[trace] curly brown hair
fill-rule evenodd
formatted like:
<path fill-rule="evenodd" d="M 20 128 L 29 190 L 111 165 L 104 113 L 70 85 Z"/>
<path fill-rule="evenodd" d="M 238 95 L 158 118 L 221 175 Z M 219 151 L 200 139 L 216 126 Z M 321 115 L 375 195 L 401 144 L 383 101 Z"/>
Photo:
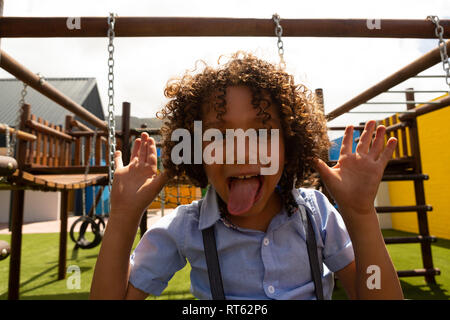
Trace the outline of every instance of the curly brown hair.
<path fill-rule="evenodd" d="M 206 104 L 216 112 L 219 121 L 226 112 L 226 88 L 232 86 L 246 86 L 252 91 L 252 104 L 258 111 L 258 115 L 264 123 L 271 115 L 265 111 L 272 103 L 276 105 L 279 113 L 285 145 L 290 147 L 285 149 L 285 156 L 286 162 L 278 189 L 289 212 L 296 207 L 291 191 L 293 187 L 312 186 L 317 181 L 313 164 L 313 158 L 323 158 L 327 154 L 330 143 L 326 128 L 326 120 L 323 113 L 318 106 L 315 95 L 303 85 L 294 83 L 294 77 L 276 66 L 258 58 L 252 54 L 239 51 L 231 56 L 230 60 L 221 65 L 219 60 L 217 69 L 206 65 L 200 73 L 195 74 L 191 71 L 187 71 L 181 78 L 169 80 L 164 92 L 169 101 L 157 116 L 165 122 L 161 130 L 162 140 L 162 162 L 165 170 L 178 177 L 186 176 L 193 185 L 200 187 L 207 187 L 208 180 L 201 164 L 185 164 L 175 165 L 170 158 L 172 148 L 179 142 L 171 141 L 172 132 L 178 128 L 185 128 L 193 135 L 194 120 L 202 120 L 202 105 Z"/>

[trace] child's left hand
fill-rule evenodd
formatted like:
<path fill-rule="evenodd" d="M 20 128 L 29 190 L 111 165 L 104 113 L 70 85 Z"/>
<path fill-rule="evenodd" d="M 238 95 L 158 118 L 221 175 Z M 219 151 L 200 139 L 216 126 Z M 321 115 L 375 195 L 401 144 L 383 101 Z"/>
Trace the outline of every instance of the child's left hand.
<path fill-rule="evenodd" d="M 352 153 L 353 133 L 353 127 L 349 126 L 346 128 L 342 143 L 339 160 L 336 165 L 331 168 L 324 162 L 318 158 L 316 161 L 316 168 L 329 191 L 337 203 L 344 219 L 349 218 L 356 215 L 374 212 L 374 202 L 386 165 L 391 158 L 395 149 L 397 142 L 397 138 L 390 138 L 384 149 L 384 136 L 386 129 L 384 126 L 378 126 L 375 138 L 371 146 L 372 137 L 376 124 L 374 120 L 367 122 L 364 131 L 361 136 L 355 153 Z"/>

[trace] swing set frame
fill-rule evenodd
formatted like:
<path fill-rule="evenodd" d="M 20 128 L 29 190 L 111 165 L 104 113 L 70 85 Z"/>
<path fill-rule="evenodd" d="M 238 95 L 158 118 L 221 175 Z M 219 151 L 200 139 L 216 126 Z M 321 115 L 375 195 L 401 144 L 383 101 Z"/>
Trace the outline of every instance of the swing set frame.
<path fill-rule="evenodd" d="M 428 177 L 421 172 L 421 167 L 416 117 L 449 105 L 450 98 L 446 97 L 437 103 L 417 109 L 415 104 L 408 104 L 409 111 L 398 118 L 403 122 L 387 124 L 387 134 L 394 134 L 408 126 L 415 155 L 405 161 L 401 159 L 391 160 L 389 167 L 396 169 L 382 177 L 384 181 L 396 181 L 413 180 L 415 185 L 416 204 L 412 206 L 378 208 L 378 212 L 394 212 L 417 211 L 419 223 L 420 236 L 413 238 L 392 239 L 390 243 L 406 243 L 417 242 L 421 244 L 424 269 L 399 271 L 399 276 L 425 276 L 427 283 L 435 283 L 434 276 L 440 274 L 439 269 L 433 267 L 430 243 L 436 239 L 429 235 L 428 224 L 426 212 L 432 210 L 425 202 L 423 182 Z M 258 19 L 195 17 L 115 17 L 115 37 L 274 37 L 274 23 L 272 19 Z M 332 37 L 405 38 L 436 39 L 435 27 L 430 21 L 409 19 L 282 19 L 283 37 Z M 0 38 L 28 38 L 107 37 L 108 29 L 108 17 L 3 17 L 0 9 Z M 69 111 L 103 131 L 98 132 L 99 136 L 107 136 L 108 124 L 89 112 L 26 68 L 2 50 L 0 57 L 0 67 Z M 328 120 L 333 120 L 404 81 L 440 62 L 439 49 L 434 49 L 358 95 L 326 115 Z M 19 299 L 21 242 L 23 217 L 23 190 L 13 190 L 13 205 L 11 258 L 8 299 Z M 67 188 L 53 188 L 62 192 L 61 231 L 59 265 L 59 279 L 63 279 L 65 275 L 67 224 Z M 129 129 L 130 106 L 126 101 L 123 105 L 123 118 L 122 131 L 115 134 L 120 138 L 125 165 L 129 160 L 130 154 L 130 140 L 142 131 Z M 25 157 L 26 138 L 30 139 L 30 131 L 22 124 L 18 136 L 18 157 Z M 450 38 L 450 20 L 440 20 L 444 38 Z M 92 134 L 85 125 L 84 130 L 78 133 L 79 136 Z M 103 173 L 107 173 L 107 168 L 92 168 Z M 330 130 L 341 130 L 342 127 L 329 127 Z M 450 42 L 446 41 L 446 47 L 450 52 Z M 414 100 L 409 92 L 409 102 Z M 320 88 L 315 93 L 322 93 Z M 411 175 L 410 168 L 414 168 Z M 24 123 L 28 120 L 23 118 Z"/>

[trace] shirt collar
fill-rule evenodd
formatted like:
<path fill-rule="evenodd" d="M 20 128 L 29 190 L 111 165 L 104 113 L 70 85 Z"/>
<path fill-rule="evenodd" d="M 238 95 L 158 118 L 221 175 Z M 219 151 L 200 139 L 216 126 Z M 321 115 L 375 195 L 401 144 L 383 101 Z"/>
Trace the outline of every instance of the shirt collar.
<path fill-rule="evenodd" d="M 301 194 L 299 189 L 295 188 L 293 188 L 291 192 L 292 192 L 293 196 L 296 201 L 298 205 L 307 206 L 307 203 L 305 199 Z"/>
<path fill-rule="evenodd" d="M 220 211 L 218 206 L 217 195 L 215 190 L 213 186 L 209 185 L 207 192 L 204 198 L 200 209 L 199 226 L 199 230 L 205 229 L 211 226 L 217 222 L 221 218 Z"/>

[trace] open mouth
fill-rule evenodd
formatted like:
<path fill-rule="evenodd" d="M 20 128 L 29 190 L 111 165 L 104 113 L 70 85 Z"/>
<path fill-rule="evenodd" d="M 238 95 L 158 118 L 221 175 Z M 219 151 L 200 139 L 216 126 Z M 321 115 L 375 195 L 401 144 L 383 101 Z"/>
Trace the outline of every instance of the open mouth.
<path fill-rule="evenodd" d="M 229 213 L 235 215 L 239 215 L 244 213 L 250 210 L 253 205 L 261 198 L 262 194 L 262 188 L 264 181 L 264 176 L 257 174 L 245 174 L 243 175 L 231 176 L 227 178 L 228 188 L 228 197 L 227 208 Z"/>

